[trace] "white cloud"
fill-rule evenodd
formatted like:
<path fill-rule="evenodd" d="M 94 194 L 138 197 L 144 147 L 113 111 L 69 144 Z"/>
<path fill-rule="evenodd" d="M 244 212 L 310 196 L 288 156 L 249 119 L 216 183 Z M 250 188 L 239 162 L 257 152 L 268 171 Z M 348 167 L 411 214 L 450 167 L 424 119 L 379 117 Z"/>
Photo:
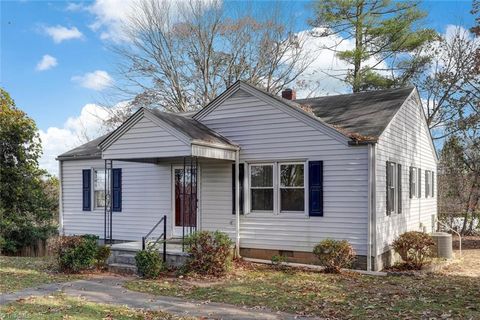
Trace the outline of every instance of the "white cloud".
<path fill-rule="evenodd" d="M 43 154 L 40 160 L 40 166 L 53 174 L 58 174 L 58 164 L 55 158 L 59 155 L 101 135 L 106 133 L 102 125 L 103 120 L 107 119 L 109 115 L 108 110 L 95 104 L 86 104 L 82 109 L 80 115 L 68 118 L 62 127 L 49 127 L 46 131 L 40 130 L 40 136 L 42 143 Z M 116 107 L 122 107 L 120 105 Z"/>
<path fill-rule="evenodd" d="M 127 41 L 123 31 L 124 25 L 128 22 L 128 18 L 132 11 L 137 0 L 125 0 L 121 1 L 113 0 L 96 0 L 88 9 L 95 17 L 94 22 L 89 26 L 92 30 L 100 32 L 100 38 L 104 40 L 111 40 L 115 42 Z"/>
<path fill-rule="evenodd" d="M 75 76 L 71 78 L 72 81 L 77 83 L 83 87 L 94 90 L 99 91 L 111 86 L 114 82 L 112 78 L 106 71 L 100 70 L 95 70 L 97 71 L 90 72 L 80 76 Z"/>
<path fill-rule="evenodd" d="M 51 37 L 55 43 L 61 43 L 62 41 L 74 39 L 81 39 L 83 38 L 83 34 L 75 27 L 68 28 L 63 26 L 57 25 L 58 26 L 45 27 L 44 29 L 45 33 Z"/>
<path fill-rule="evenodd" d="M 69 2 L 71 3 L 68 3 L 65 9 L 67 11 L 72 11 L 72 12 L 84 10 L 85 6 L 81 3 Z"/>
<path fill-rule="evenodd" d="M 47 54 L 42 57 L 42 58 L 38 63 L 36 67 L 36 70 L 39 71 L 43 71 L 48 70 L 58 65 L 57 60 L 56 58 L 50 55 Z"/>

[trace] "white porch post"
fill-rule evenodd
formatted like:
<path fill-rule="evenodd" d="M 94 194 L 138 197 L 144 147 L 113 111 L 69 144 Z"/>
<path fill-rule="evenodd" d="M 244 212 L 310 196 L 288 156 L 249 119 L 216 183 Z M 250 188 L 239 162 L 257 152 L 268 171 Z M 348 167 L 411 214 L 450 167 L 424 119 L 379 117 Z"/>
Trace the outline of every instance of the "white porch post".
<path fill-rule="evenodd" d="M 235 206 L 236 228 L 236 240 L 235 253 L 237 258 L 240 258 L 240 185 L 239 176 L 240 178 L 239 169 L 239 150 L 236 150 L 235 153 Z"/>

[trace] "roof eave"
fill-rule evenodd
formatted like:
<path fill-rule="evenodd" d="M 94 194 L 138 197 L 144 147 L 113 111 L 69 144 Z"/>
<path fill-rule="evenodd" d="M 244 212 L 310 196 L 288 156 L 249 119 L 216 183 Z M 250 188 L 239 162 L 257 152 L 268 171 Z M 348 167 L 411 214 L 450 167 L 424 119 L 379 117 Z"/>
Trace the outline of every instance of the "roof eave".
<path fill-rule="evenodd" d="M 61 156 L 63 155 L 57 156 L 55 159 L 58 161 L 71 160 L 84 160 L 97 159 L 101 159 L 101 155 L 100 154 L 98 155 L 79 155 Z"/>
<path fill-rule="evenodd" d="M 351 146 L 358 146 L 365 145 L 374 144 L 378 142 L 377 140 L 367 140 L 363 141 L 357 140 L 351 140 L 347 143 Z"/>

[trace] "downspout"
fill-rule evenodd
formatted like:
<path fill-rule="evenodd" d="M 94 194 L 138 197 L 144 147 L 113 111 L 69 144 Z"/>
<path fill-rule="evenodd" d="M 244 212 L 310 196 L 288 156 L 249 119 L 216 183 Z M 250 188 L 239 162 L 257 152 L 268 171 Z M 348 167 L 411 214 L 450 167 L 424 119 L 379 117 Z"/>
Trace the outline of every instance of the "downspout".
<path fill-rule="evenodd" d="M 370 143 L 368 146 L 368 204 L 367 239 L 367 271 L 371 271 L 372 262 L 371 255 L 371 248 L 372 240 L 371 242 L 372 237 L 371 233 L 372 211 L 372 174 L 372 165 L 373 161 L 372 154 L 372 146 Z"/>
<path fill-rule="evenodd" d="M 235 251 L 236 258 L 240 258 L 240 187 L 239 176 L 240 178 L 239 169 L 239 150 L 238 148 L 235 152 L 235 206 L 236 228 Z"/>
<path fill-rule="evenodd" d="M 62 160 L 59 160 L 58 174 L 59 176 L 59 208 L 58 206 L 59 214 L 58 218 L 59 224 L 58 229 L 59 235 L 64 235 L 63 224 L 63 178 L 62 169 L 63 165 Z"/>
<path fill-rule="evenodd" d="M 375 154 L 376 146 L 375 144 L 368 144 L 368 157 L 369 161 L 368 176 L 368 183 L 369 187 L 368 192 L 368 218 L 367 231 L 368 235 L 367 244 L 367 271 L 372 271 L 372 252 L 376 258 L 376 189 L 376 158 Z"/>

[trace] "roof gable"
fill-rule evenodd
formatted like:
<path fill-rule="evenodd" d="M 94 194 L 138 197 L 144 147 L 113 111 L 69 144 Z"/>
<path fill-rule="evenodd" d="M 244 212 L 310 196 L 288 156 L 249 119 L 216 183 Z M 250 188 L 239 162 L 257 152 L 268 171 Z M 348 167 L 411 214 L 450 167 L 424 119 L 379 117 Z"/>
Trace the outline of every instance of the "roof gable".
<path fill-rule="evenodd" d="M 237 92 L 242 91 L 252 95 L 274 107 L 278 108 L 282 111 L 315 128 L 330 136 L 338 141 L 342 143 L 348 143 L 349 137 L 343 133 L 314 115 L 303 110 L 302 107 L 293 101 L 287 100 L 270 93 L 242 81 L 238 81 L 193 116 L 194 119 L 200 121 L 222 104 L 227 99 L 231 97 Z"/>

